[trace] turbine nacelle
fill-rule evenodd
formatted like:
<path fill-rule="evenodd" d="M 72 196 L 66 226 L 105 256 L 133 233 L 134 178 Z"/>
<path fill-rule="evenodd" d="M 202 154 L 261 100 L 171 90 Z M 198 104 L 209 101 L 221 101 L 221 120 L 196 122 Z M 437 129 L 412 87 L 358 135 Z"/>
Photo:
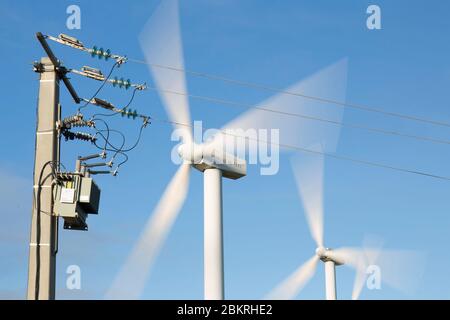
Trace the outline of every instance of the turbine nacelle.
<path fill-rule="evenodd" d="M 233 179 L 238 179 L 246 175 L 246 161 L 228 153 L 219 150 L 207 144 L 185 143 L 178 147 L 178 153 L 185 163 L 190 164 L 198 170 L 203 172 L 207 169 L 215 168 L 221 170 L 223 177 Z"/>
<path fill-rule="evenodd" d="M 315 250 L 316 254 L 319 258 L 321 260 L 324 262 L 332 261 L 336 264 L 334 265 L 341 265 L 345 264 L 345 261 L 342 259 L 336 256 L 331 248 L 319 247 Z"/>

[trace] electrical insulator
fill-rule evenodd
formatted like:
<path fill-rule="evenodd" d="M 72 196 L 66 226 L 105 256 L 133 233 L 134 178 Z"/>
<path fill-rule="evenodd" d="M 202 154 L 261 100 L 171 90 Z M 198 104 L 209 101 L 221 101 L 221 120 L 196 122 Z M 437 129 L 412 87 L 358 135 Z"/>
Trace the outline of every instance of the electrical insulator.
<path fill-rule="evenodd" d="M 132 84 L 130 79 L 124 80 L 124 78 L 117 79 L 119 78 L 115 77 L 111 81 L 111 82 L 115 88 L 117 86 L 120 88 L 124 87 L 124 88 L 128 90 L 131 86 Z"/>
<path fill-rule="evenodd" d="M 111 52 L 109 49 L 105 50 L 103 48 L 99 48 L 99 50 L 95 45 L 91 50 L 91 56 L 93 57 L 97 56 L 100 59 L 104 58 L 107 61 L 111 56 Z"/>
<path fill-rule="evenodd" d="M 104 53 L 103 51 L 103 55 L 105 59 L 105 61 L 109 61 L 107 60 L 111 57 L 111 53 L 109 49 L 107 49 Z"/>
<path fill-rule="evenodd" d="M 82 132 L 74 132 L 66 130 L 62 132 L 62 133 L 65 138 L 66 141 L 70 140 L 74 140 L 76 139 L 86 141 L 94 142 L 98 139 L 97 138 L 90 134 Z"/>
<path fill-rule="evenodd" d="M 130 88 L 131 84 L 131 80 L 129 79 L 125 81 L 124 84 L 125 89 L 128 90 Z"/>
<path fill-rule="evenodd" d="M 112 83 L 115 88 L 117 84 L 118 86 L 120 81 L 117 77 L 113 77 L 115 78 L 111 80 Z"/>
<path fill-rule="evenodd" d="M 65 129 L 69 129 L 73 127 L 92 127 L 96 124 L 91 120 L 87 121 L 83 119 L 83 115 L 81 114 L 75 114 L 77 115 L 69 116 L 62 120 L 63 128 Z"/>
<path fill-rule="evenodd" d="M 72 127 L 94 127 L 95 123 L 95 122 L 91 120 L 85 121 L 87 120 L 82 120 L 72 123 Z"/>
<path fill-rule="evenodd" d="M 73 181 L 73 174 L 68 172 L 58 172 L 57 175 L 57 180 L 60 181 L 64 182 L 69 181 Z"/>
<path fill-rule="evenodd" d="M 134 121 L 134 119 L 138 116 L 137 110 L 132 111 L 128 111 L 128 109 L 123 109 L 121 112 L 122 117 L 126 116 L 128 118 L 132 117 Z"/>
<path fill-rule="evenodd" d="M 78 114 L 74 115 L 67 117 L 62 120 L 63 127 L 69 129 L 67 128 L 71 128 L 72 124 L 83 120 L 83 115 L 81 114 Z"/>

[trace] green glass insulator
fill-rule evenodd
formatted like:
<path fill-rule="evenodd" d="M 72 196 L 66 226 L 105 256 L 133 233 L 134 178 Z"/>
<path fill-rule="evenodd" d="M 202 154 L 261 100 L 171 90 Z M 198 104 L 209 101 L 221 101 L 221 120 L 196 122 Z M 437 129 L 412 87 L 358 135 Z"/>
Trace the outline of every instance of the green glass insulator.
<path fill-rule="evenodd" d="M 122 88 L 124 84 L 124 79 L 122 78 L 120 78 L 119 87 Z"/>
<path fill-rule="evenodd" d="M 129 90 L 128 89 L 130 88 L 131 84 L 131 80 L 129 79 L 127 79 L 125 83 L 125 89 Z"/>
<path fill-rule="evenodd" d="M 97 52 L 97 47 L 95 46 L 94 45 L 91 52 L 91 56 L 94 57 L 96 56 Z"/>
<path fill-rule="evenodd" d="M 113 87 L 116 87 L 118 79 L 116 78 L 118 77 L 114 77 L 114 79 L 112 81 Z"/>
<path fill-rule="evenodd" d="M 98 58 L 101 60 L 103 56 L 103 52 L 104 52 L 103 48 L 100 48 L 97 52 Z"/>
<path fill-rule="evenodd" d="M 106 62 L 110 57 L 111 55 L 111 53 L 110 49 L 107 49 L 103 54 Z"/>

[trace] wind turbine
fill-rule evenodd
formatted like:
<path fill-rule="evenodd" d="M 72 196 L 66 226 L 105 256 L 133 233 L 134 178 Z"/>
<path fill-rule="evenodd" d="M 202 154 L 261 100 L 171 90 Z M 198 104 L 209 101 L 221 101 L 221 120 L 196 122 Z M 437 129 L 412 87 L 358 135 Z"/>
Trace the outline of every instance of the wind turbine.
<path fill-rule="evenodd" d="M 380 239 L 367 238 L 361 248 L 355 247 L 344 247 L 336 249 L 332 249 L 325 246 L 324 241 L 323 202 L 323 175 L 324 161 L 322 156 L 306 156 L 293 158 L 292 165 L 299 193 L 302 200 L 307 221 L 312 238 L 317 246 L 312 257 L 297 269 L 285 280 L 265 297 L 269 299 L 293 299 L 314 275 L 319 261 L 324 262 L 325 276 L 325 296 L 327 300 L 336 300 L 337 296 L 336 289 L 336 266 L 346 265 L 356 270 L 352 294 L 352 300 L 358 299 L 363 288 L 369 271 L 369 267 L 375 267 L 380 270 L 379 279 L 394 288 L 406 293 L 413 291 L 419 274 L 423 268 L 421 265 L 423 261 L 422 257 L 414 251 L 402 250 L 383 250 Z M 321 147 L 316 147 L 318 152 Z"/>
<path fill-rule="evenodd" d="M 107 293 L 105 298 L 137 298 L 141 295 L 151 268 L 169 232 L 181 209 L 188 193 L 190 168 L 192 167 L 202 172 L 204 176 L 204 293 L 205 299 L 224 299 L 223 245 L 222 222 L 222 178 L 238 179 L 246 175 L 246 161 L 226 150 L 234 150 L 239 140 L 247 141 L 246 129 L 280 129 L 280 144 L 299 146 L 309 145 L 312 141 L 321 140 L 325 137 L 333 137 L 334 129 L 326 125 L 287 117 L 280 113 L 295 112 L 318 116 L 322 113 L 326 113 L 328 118 L 334 121 L 340 121 L 341 111 L 327 108 L 326 103 L 315 102 L 296 97 L 279 94 L 267 100 L 263 105 L 268 105 L 281 114 L 264 112 L 257 109 L 251 109 L 225 126 L 207 142 L 195 141 L 192 133 L 188 99 L 186 95 L 181 93 L 187 93 L 185 74 L 179 70 L 184 70 L 181 36 L 179 23 L 178 2 L 173 0 L 162 2 L 141 32 L 140 41 L 158 92 L 172 123 L 182 138 L 182 143 L 177 150 L 183 162 L 167 187 L 132 251 Z M 313 95 L 324 95 L 331 99 L 344 100 L 347 61 L 343 60 L 286 89 Z M 226 130 L 240 129 L 232 135 L 223 134 Z M 264 144 L 274 146 L 270 141 L 258 142 L 260 147 Z M 163 66 L 174 67 L 169 70 Z M 250 153 L 257 152 L 251 149 Z"/>

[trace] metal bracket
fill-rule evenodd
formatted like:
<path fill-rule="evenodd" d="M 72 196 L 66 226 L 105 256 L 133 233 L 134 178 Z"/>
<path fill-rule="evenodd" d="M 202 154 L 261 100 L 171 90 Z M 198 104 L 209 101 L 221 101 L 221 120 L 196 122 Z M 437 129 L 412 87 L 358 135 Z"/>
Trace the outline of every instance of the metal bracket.
<path fill-rule="evenodd" d="M 37 73 L 43 73 L 44 71 L 44 65 L 41 63 L 37 61 L 34 61 L 33 64 L 33 71 Z"/>

